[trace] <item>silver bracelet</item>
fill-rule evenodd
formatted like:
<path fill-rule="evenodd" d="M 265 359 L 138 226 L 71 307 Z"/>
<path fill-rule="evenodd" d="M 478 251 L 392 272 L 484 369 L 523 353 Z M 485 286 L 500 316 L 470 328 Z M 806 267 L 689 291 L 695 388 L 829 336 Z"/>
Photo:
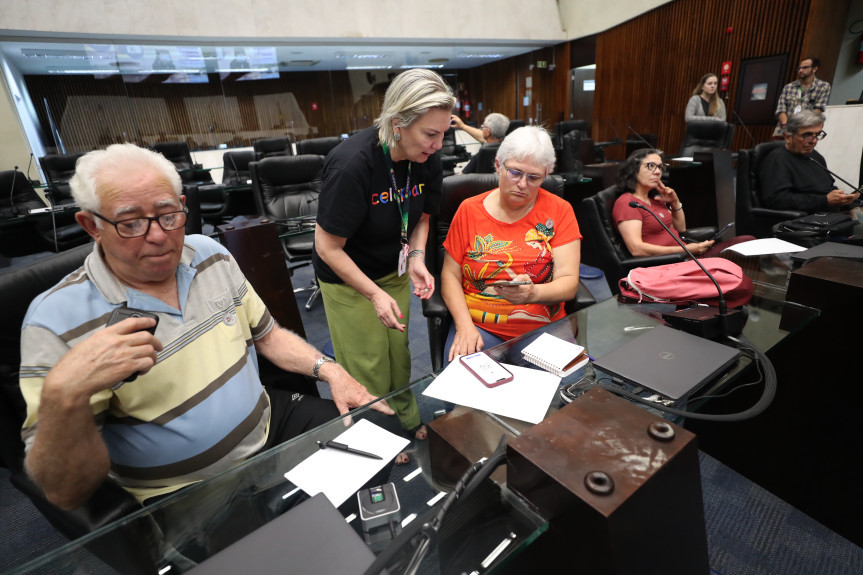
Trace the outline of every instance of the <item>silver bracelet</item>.
<path fill-rule="evenodd" d="M 670 207 L 668 208 L 671 213 L 674 213 L 682 210 L 683 209 L 683 205 L 682 202 L 679 202 L 680 204 L 678 208 L 676 209 Z"/>
<path fill-rule="evenodd" d="M 407 258 L 415 257 L 419 257 L 424 258 L 425 254 L 425 250 L 411 250 L 408 254 Z"/>

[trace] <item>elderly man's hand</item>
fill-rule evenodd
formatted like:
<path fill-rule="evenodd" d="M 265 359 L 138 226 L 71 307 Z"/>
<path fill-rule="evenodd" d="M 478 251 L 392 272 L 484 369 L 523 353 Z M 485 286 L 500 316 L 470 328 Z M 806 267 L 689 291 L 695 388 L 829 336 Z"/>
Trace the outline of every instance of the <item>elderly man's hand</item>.
<path fill-rule="evenodd" d="M 155 320 L 143 317 L 127 319 L 98 331 L 85 340 L 75 345 L 52 369 L 45 381 L 46 387 L 55 384 L 62 386 L 71 393 L 80 393 L 88 398 L 99 391 L 110 388 L 134 373 L 146 373 L 155 365 L 157 353 L 163 349 L 162 343 L 146 330 L 155 325 Z"/>
<path fill-rule="evenodd" d="M 828 205 L 833 206 L 842 206 L 847 205 L 857 200 L 860 195 L 859 193 L 847 194 L 843 191 L 838 189 L 832 191 L 827 195 Z"/>
<path fill-rule="evenodd" d="M 322 379 L 330 385 L 334 402 L 340 414 L 344 414 L 352 409 L 375 401 L 371 408 L 388 415 L 394 415 L 394 411 L 382 400 L 376 401 L 377 397 L 370 394 L 366 388 L 347 373 L 343 367 L 335 363 L 329 362 L 323 364 L 319 373 Z"/>

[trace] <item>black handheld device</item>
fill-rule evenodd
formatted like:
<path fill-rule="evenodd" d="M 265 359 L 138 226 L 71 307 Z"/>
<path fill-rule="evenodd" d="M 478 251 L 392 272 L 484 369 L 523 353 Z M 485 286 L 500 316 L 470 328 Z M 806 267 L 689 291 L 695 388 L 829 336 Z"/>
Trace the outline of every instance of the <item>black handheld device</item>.
<path fill-rule="evenodd" d="M 106 327 L 120 322 L 127 318 L 148 317 L 155 320 L 156 324 L 145 330 L 154 335 L 160 318 L 155 314 L 145 311 L 132 308 L 121 307 L 114 309 L 106 325 Z M 116 390 L 125 383 L 133 382 L 137 377 L 139 373 L 135 372 L 125 379 L 111 388 Z"/>

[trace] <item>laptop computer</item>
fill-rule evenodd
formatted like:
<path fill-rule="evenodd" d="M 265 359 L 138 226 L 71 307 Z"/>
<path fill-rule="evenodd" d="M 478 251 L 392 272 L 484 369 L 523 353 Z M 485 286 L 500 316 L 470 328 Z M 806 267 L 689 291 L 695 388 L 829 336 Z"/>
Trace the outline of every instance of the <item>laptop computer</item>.
<path fill-rule="evenodd" d="M 791 253 L 791 258 L 799 262 L 803 262 L 816 257 L 835 257 L 859 261 L 863 261 L 863 246 L 858 246 L 835 242 L 825 242 L 804 251 Z"/>
<path fill-rule="evenodd" d="M 597 370 L 621 379 L 625 382 L 643 387 L 675 401 L 682 401 L 701 387 L 721 374 L 735 363 L 740 355 L 739 350 L 724 345 L 664 326 L 657 326 L 595 360 L 593 366 Z"/>
<path fill-rule="evenodd" d="M 344 575 L 361 574 L 374 562 L 375 556 L 359 536 L 323 494 L 318 494 L 219 552 L 189 571 L 195 575 L 233 575 L 247 573 L 277 573 L 281 575 L 336 574 Z"/>

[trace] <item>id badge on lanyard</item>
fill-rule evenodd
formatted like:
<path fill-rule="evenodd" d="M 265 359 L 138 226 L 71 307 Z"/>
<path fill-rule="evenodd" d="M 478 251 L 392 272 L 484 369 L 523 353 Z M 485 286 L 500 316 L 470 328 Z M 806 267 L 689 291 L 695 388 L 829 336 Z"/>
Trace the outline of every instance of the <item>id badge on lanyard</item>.
<path fill-rule="evenodd" d="M 389 172 L 392 186 L 392 193 L 397 199 L 397 204 L 399 211 L 401 223 L 401 231 L 400 236 L 401 248 L 399 252 L 397 268 L 399 276 L 403 276 L 407 269 L 407 262 L 409 250 L 409 245 L 407 233 L 408 227 L 411 174 L 412 162 L 408 163 L 406 182 L 403 193 L 400 193 L 396 181 L 393 163 L 386 143 L 382 143 L 385 158 Z"/>

